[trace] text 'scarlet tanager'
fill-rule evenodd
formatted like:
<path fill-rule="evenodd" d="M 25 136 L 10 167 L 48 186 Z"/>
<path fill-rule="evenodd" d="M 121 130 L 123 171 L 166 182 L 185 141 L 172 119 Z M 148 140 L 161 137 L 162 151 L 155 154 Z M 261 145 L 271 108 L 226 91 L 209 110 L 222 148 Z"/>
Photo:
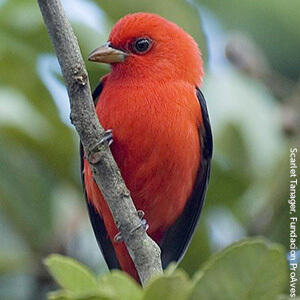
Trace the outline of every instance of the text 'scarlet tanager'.
<path fill-rule="evenodd" d="M 162 252 L 162 263 L 164 268 L 171 262 L 180 260 L 188 246 L 196 226 L 203 204 L 209 178 L 212 152 L 212 138 L 210 124 L 205 99 L 199 88 L 202 84 L 203 68 L 200 52 L 196 43 L 192 37 L 175 24 L 157 15 L 148 13 L 137 13 L 126 16 L 117 22 L 110 34 L 108 42 L 91 53 L 88 60 L 111 64 L 111 72 L 103 78 L 93 94 L 99 120 L 105 129 L 112 129 L 113 139 L 111 150 L 131 195 L 137 209 L 142 211 L 149 227 L 147 233 L 160 245 Z M 116 242 L 114 238 L 118 232 L 109 209 L 93 178 L 92 172 L 81 150 L 83 179 L 91 221 L 96 237 L 109 268 L 120 268 L 138 280 L 138 275 L 124 243 Z"/>

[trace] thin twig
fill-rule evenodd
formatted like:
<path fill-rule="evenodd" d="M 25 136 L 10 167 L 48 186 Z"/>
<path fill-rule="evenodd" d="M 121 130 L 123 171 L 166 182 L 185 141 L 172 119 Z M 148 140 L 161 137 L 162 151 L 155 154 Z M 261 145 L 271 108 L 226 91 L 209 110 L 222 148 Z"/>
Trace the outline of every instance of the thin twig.
<path fill-rule="evenodd" d="M 120 172 L 108 146 L 101 143 L 101 139 L 104 137 L 104 130 L 98 121 L 92 99 L 88 77 L 76 38 L 59 0 L 37 0 L 51 40 L 57 55 L 66 84 L 70 100 L 71 108 L 71 122 L 75 127 L 79 135 L 85 151 L 90 156 L 89 162 L 93 172 L 94 178 L 102 193 L 111 211 L 115 221 L 135 265 L 143 285 L 152 277 L 157 274 L 162 272 L 160 256 L 160 249 L 154 241 L 150 239 L 143 228 L 132 231 L 133 228 L 137 228 L 140 223 L 140 220 L 129 193 L 121 176 Z"/>

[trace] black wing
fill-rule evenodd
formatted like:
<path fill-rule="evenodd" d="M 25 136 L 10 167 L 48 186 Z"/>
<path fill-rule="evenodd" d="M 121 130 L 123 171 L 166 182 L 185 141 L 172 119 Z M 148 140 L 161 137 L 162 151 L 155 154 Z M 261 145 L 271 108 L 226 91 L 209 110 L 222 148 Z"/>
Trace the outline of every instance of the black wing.
<path fill-rule="evenodd" d="M 110 270 L 111 269 L 120 269 L 119 263 L 116 256 L 115 251 L 109 238 L 102 218 L 101 217 L 87 198 L 85 189 L 84 187 L 84 191 L 86 201 L 90 219 L 97 241 L 102 253 L 105 260 Z M 101 81 L 92 94 L 95 106 L 101 93 L 103 89 L 103 84 Z M 81 178 L 83 186 L 85 187 L 84 178 L 83 154 L 83 147 L 81 143 L 80 146 L 81 170 Z"/>
<path fill-rule="evenodd" d="M 180 216 L 167 232 L 164 237 L 161 243 L 162 261 L 163 268 L 166 268 L 170 262 L 178 262 L 183 256 L 188 247 L 191 240 L 201 212 L 205 197 L 210 174 L 213 145 L 211 127 L 205 99 L 200 89 L 196 88 L 197 97 L 201 107 L 203 122 L 203 126 L 199 130 L 199 134 L 201 146 L 201 160 L 199 169 L 192 195 L 191 195 L 183 212 Z"/>

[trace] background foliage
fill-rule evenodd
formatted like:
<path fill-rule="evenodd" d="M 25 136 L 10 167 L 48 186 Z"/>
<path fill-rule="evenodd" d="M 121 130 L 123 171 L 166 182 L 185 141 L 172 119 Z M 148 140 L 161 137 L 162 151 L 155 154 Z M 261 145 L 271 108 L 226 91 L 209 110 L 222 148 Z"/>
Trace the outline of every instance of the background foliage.
<path fill-rule="evenodd" d="M 222 252 L 212 256 L 191 279 L 181 268 L 175 270 L 175 266 L 170 265 L 164 274 L 152 278 L 143 289 L 126 274 L 119 271 L 115 271 L 98 277 L 83 265 L 72 259 L 58 255 L 52 255 L 48 257 L 45 263 L 50 273 L 62 289 L 49 294 L 49 300 L 122 300 L 214 300 L 257 300 L 280 299 L 279 294 L 283 292 L 287 281 L 287 264 L 283 248 L 275 244 L 271 244 L 261 239 L 247 239 L 225 248 Z"/>
<path fill-rule="evenodd" d="M 244 237 L 261 235 L 288 248 L 289 217 L 288 213 L 289 147 L 299 147 L 300 127 L 300 94 L 299 77 L 300 69 L 299 0 L 290 0 L 288 4 L 281 0 L 251 1 L 241 1 L 235 0 L 221 1 L 196 0 L 188 3 L 180 0 L 155 1 L 119 0 L 110 1 L 64 0 L 63 4 L 75 29 L 84 57 L 99 44 L 104 43 L 113 24 L 123 15 L 137 11 L 148 11 L 155 12 L 177 23 L 193 35 L 202 50 L 206 68 L 203 90 L 207 100 L 214 134 L 215 148 L 211 181 L 206 203 L 193 242 L 180 266 L 192 279 L 196 272 L 213 253 Z M 55 58 L 36 1 L 0 0 L 0 9 L 0 237 L 0 299 L 43 299 L 46 292 L 56 287 L 42 264 L 42 259 L 54 252 L 74 257 L 88 265 L 98 274 L 104 274 L 107 270 L 100 255 L 88 220 L 79 179 L 78 139 L 68 119 L 69 110 L 67 97 L 58 65 Z M 109 71 L 106 66 L 87 64 L 92 86 L 96 85 L 100 77 Z"/>

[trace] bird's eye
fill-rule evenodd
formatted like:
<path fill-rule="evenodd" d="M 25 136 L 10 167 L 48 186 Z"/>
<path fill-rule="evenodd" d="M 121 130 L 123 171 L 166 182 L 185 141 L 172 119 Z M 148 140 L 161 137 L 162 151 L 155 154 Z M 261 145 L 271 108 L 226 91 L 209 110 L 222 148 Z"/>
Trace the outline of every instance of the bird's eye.
<path fill-rule="evenodd" d="M 132 50 L 136 53 L 139 54 L 143 54 L 149 51 L 150 49 L 151 44 L 151 40 L 148 38 L 140 38 L 136 40 L 135 40 L 132 46 Z"/>

